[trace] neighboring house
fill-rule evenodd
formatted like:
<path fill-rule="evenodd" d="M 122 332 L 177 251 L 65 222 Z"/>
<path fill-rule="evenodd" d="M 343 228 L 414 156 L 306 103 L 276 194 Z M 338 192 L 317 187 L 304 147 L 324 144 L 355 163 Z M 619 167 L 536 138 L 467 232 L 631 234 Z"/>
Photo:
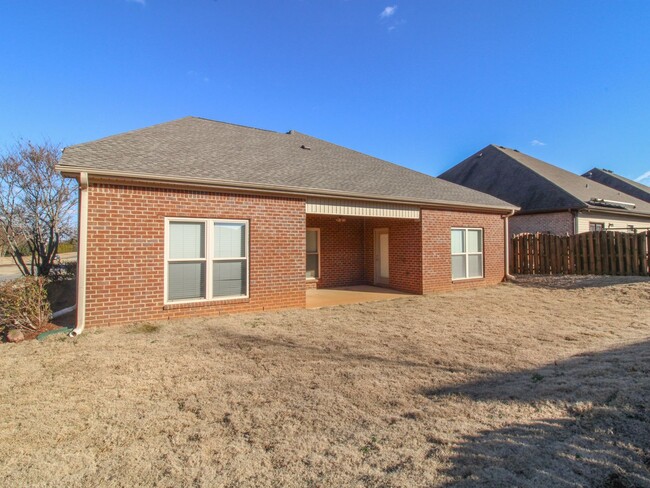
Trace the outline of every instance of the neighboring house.
<path fill-rule="evenodd" d="M 616 174 L 609 170 L 594 168 L 582 175 L 583 176 L 597 182 L 625 193 L 648 203 L 650 203 L 650 187 Z"/>
<path fill-rule="evenodd" d="M 493 145 L 489 145 L 442 174 L 438 178 L 487 193 L 521 208 L 510 220 L 510 234 L 525 232 L 548 232 L 561 235 L 578 233 L 594 230 L 636 231 L 650 229 L 650 204 L 627 194 L 594 181 L 567 171 L 515 150 Z"/>
<path fill-rule="evenodd" d="M 506 218 L 516 207 L 493 197 L 453 184 L 294 131 L 279 133 L 191 117 L 186 118 L 66 148 L 58 167 L 63 175 L 80 181 L 79 279 L 77 329 L 88 326 L 231 312 L 305 307 L 307 288 L 375 284 L 418 294 L 501 282 L 506 270 Z"/>

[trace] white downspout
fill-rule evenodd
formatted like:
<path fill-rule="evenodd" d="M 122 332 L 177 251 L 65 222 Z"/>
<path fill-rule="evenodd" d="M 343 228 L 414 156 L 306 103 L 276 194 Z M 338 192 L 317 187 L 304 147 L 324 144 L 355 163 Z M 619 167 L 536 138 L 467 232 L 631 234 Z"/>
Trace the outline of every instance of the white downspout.
<path fill-rule="evenodd" d="M 79 178 L 79 223 L 77 273 L 77 315 L 76 326 L 74 330 L 70 332 L 69 336 L 74 337 L 78 335 L 84 330 L 85 322 L 86 288 L 86 270 L 87 248 L 88 210 L 88 176 L 87 172 L 81 172 Z"/>
<path fill-rule="evenodd" d="M 510 246 L 509 227 L 509 218 L 516 212 L 513 209 L 509 214 L 505 215 L 504 220 L 504 239 L 505 247 L 504 254 L 505 260 L 504 264 L 505 280 L 515 280 L 514 276 L 510 275 L 509 270 L 509 256 L 510 254 L 509 250 Z"/>

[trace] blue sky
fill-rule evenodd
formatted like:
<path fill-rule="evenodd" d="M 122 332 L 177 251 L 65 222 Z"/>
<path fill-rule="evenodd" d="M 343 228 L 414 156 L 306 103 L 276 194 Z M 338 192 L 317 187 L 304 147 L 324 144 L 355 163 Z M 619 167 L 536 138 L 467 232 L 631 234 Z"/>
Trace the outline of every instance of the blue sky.
<path fill-rule="evenodd" d="M 512 147 L 580 174 L 597 165 L 634 179 L 650 172 L 650 1 L 423 0 L 419 1 L 336 0 L 102 0 L 54 1 L 2 0 L 0 7 L 0 147 L 5 147 L 19 137 L 38 141 L 45 138 L 68 145 L 189 115 L 281 131 L 298 130 L 435 176 L 490 143 Z"/>

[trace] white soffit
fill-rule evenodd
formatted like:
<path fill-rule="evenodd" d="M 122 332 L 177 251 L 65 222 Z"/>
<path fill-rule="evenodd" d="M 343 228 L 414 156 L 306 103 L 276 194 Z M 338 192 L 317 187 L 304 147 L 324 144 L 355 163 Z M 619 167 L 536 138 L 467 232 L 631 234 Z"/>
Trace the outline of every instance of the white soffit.
<path fill-rule="evenodd" d="M 420 219 L 420 208 L 411 206 L 399 204 L 338 199 L 316 198 L 308 198 L 306 204 L 306 214 L 313 214 L 368 217 L 398 218 L 407 219 Z"/>

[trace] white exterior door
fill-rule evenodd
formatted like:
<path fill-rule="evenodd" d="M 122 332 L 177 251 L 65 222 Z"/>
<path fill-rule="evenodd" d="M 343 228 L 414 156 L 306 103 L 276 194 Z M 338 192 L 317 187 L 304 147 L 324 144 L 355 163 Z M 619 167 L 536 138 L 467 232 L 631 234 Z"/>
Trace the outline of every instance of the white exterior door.
<path fill-rule="evenodd" d="M 389 233 L 388 229 L 374 229 L 374 239 L 375 243 L 374 248 L 374 280 L 375 284 L 389 285 Z"/>

